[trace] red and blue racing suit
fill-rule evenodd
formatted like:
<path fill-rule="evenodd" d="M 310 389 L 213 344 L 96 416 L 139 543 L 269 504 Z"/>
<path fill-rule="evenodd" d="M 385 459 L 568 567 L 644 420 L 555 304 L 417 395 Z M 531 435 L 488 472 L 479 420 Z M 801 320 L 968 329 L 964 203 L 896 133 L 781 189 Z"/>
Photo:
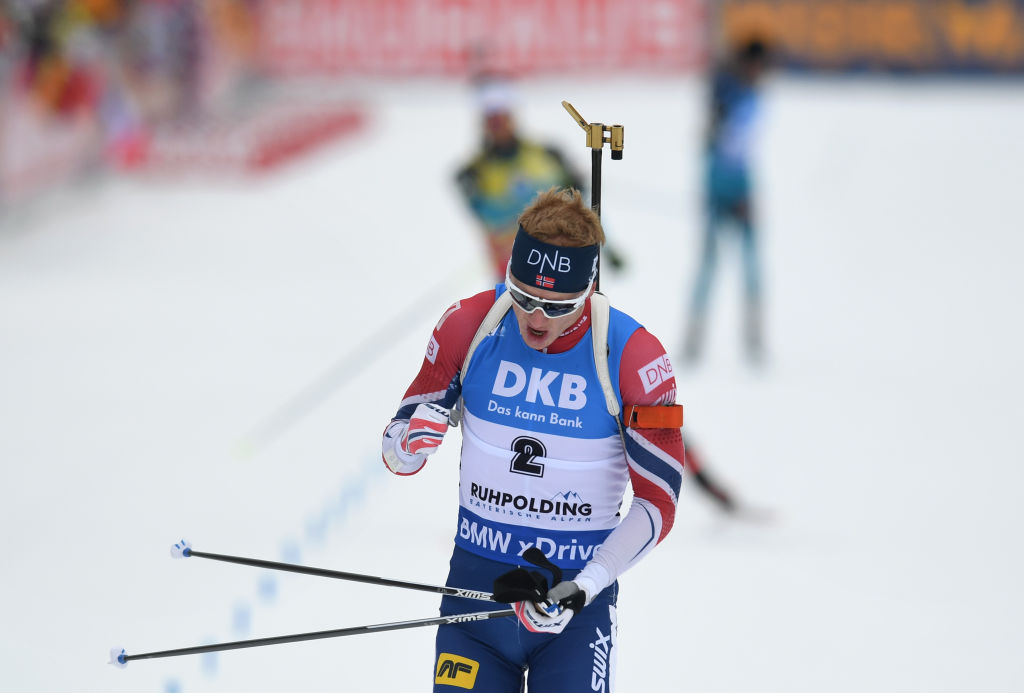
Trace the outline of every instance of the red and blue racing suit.
<path fill-rule="evenodd" d="M 510 309 L 496 329 L 476 347 L 463 379 L 459 377 L 472 338 L 503 286 L 487 291 L 455 303 L 445 312 L 433 331 L 422 366 L 400 406 L 394 420 L 408 420 L 418 404 L 428 402 L 451 408 L 463 400 L 459 517 L 448 585 L 491 592 L 494 578 L 525 562 L 519 556 L 535 545 L 563 570 L 567 581 L 583 571 L 600 592 L 558 635 L 530 633 L 511 617 L 439 627 L 435 668 L 435 691 L 469 688 L 496 693 L 519 693 L 528 670 L 530 693 L 612 690 L 615 657 L 617 577 L 647 554 L 671 530 L 683 471 L 684 452 L 680 429 L 623 429 L 609 413 L 594 361 L 589 300 L 578 321 L 542 353 L 523 343 L 514 313 Z M 608 338 L 608 369 L 620 406 L 674 404 L 676 389 L 671 364 L 660 342 L 626 314 L 611 309 Z M 443 614 L 479 611 L 488 604 L 447 596 L 440 607 Z M 632 484 L 633 501 L 624 518 L 619 513 L 628 482 Z"/>

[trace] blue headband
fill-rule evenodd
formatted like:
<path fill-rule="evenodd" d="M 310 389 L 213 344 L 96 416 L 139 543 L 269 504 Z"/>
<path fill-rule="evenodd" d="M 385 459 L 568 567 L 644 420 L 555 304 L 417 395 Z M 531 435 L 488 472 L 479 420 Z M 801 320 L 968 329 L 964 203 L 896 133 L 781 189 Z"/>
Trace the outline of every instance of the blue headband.
<path fill-rule="evenodd" d="M 581 247 L 566 247 L 549 244 L 531 236 L 520 226 L 515 239 L 512 252 L 510 271 L 515 278 L 526 284 L 547 290 L 564 293 L 577 293 L 583 291 L 596 276 L 599 248 L 598 244 Z"/>

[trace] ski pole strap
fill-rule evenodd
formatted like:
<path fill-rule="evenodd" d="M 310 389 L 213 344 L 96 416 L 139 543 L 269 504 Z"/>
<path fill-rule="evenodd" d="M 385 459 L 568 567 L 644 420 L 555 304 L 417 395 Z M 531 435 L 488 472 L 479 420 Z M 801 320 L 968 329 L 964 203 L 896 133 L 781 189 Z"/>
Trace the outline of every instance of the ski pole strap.
<path fill-rule="evenodd" d="M 673 405 L 650 406 L 640 405 L 630 405 L 625 407 L 623 417 L 624 425 L 628 428 L 640 428 L 644 429 L 659 428 L 681 428 L 683 424 L 683 405 L 677 404 Z"/>
<path fill-rule="evenodd" d="M 493 585 L 494 593 L 494 601 L 504 603 L 512 603 L 524 601 L 532 601 L 539 602 L 544 600 L 548 591 L 547 579 L 537 571 L 529 571 L 521 566 L 516 568 L 501 575 L 495 579 Z"/>

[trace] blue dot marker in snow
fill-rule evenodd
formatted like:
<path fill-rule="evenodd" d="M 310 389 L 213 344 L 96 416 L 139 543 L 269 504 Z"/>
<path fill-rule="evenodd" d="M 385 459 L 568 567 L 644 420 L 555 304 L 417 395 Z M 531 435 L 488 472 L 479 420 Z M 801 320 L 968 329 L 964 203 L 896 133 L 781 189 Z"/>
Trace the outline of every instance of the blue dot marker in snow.
<path fill-rule="evenodd" d="M 301 550 L 298 544 L 293 541 L 288 541 L 282 546 L 281 553 L 282 561 L 289 563 L 296 563 L 300 562 L 301 556 Z"/>
<path fill-rule="evenodd" d="M 216 676 L 218 668 L 218 652 L 205 652 L 200 655 L 200 668 L 203 673 L 210 677 Z M 206 642 L 208 644 L 213 644 L 214 642 L 213 638 L 208 638 Z"/>
<path fill-rule="evenodd" d="M 306 524 L 306 537 L 309 542 L 316 544 L 323 544 L 327 533 L 328 520 L 327 513 L 320 513 L 307 519 Z"/>
<path fill-rule="evenodd" d="M 260 579 L 258 583 L 258 593 L 261 599 L 267 603 L 271 603 L 276 599 L 277 593 L 277 581 L 271 574 L 265 574 Z"/>
<path fill-rule="evenodd" d="M 234 607 L 232 615 L 232 627 L 234 632 L 239 635 L 245 635 L 249 633 L 251 629 L 251 610 L 247 604 L 241 603 Z"/>

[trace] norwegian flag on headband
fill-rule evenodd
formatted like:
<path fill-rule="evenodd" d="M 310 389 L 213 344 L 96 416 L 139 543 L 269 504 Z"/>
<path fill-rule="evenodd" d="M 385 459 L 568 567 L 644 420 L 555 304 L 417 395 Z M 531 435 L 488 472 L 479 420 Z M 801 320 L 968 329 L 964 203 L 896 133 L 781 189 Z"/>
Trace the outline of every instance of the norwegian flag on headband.
<path fill-rule="evenodd" d="M 535 281 L 536 285 L 543 288 L 548 289 L 553 289 L 555 282 L 554 278 L 538 274 Z"/>

